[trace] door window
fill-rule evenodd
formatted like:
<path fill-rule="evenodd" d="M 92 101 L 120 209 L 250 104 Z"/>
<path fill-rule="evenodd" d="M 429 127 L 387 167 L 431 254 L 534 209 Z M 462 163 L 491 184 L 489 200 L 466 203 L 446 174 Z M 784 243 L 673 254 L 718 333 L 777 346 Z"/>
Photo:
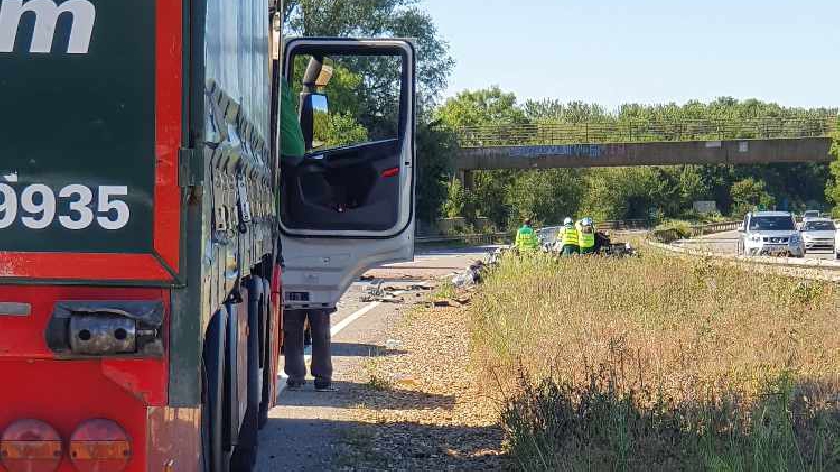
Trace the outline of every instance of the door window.
<path fill-rule="evenodd" d="M 305 145 L 305 154 L 301 157 L 281 156 L 281 173 L 284 184 L 280 215 L 286 229 L 319 230 L 386 231 L 398 225 L 400 205 L 407 190 L 404 178 L 411 160 L 412 148 L 407 137 L 409 93 L 414 92 L 407 84 L 406 58 L 397 51 L 350 53 L 318 47 L 293 51 L 287 60 L 286 75 L 295 103 L 283 103 L 282 107 L 293 106 L 299 118 Z"/>

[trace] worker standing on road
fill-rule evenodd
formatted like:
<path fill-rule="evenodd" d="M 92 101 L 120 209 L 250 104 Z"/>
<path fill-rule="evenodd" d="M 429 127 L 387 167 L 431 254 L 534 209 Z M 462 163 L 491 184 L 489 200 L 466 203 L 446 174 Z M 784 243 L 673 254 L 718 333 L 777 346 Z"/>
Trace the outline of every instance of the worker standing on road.
<path fill-rule="evenodd" d="M 562 229 L 562 233 L 563 255 L 571 255 L 580 253 L 580 248 L 578 231 L 572 218 L 568 217 L 564 219 L 564 228 Z"/>
<path fill-rule="evenodd" d="M 322 309 L 299 310 L 283 310 L 284 356 L 284 371 L 288 377 L 287 386 L 290 390 L 299 390 L 305 385 L 306 367 L 304 358 L 305 330 L 307 317 L 311 334 L 312 353 L 311 372 L 315 380 L 314 385 L 316 391 L 332 391 L 331 381 L 333 370 L 331 359 L 330 311 Z M 305 143 L 299 120 L 294 105 L 294 96 L 284 78 L 281 85 L 282 98 L 281 115 L 281 159 L 289 160 L 300 159 L 305 153 Z"/>
<path fill-rule="evenodd" d="M 586 217 L 579 221 L 578 230 L 578 237 L 581 254 L 592 254 L 595 250 L 595 233 L 594 224 L 592 218 Z"/>
<path fill-rule="evenodd" d="M 530 219 L 525 219 L 524 224 L 518 231 L 517 234 L 515 244 L 520 253 L 526 253 L 535 252 L 539 246 L 536 233 L 532 227 Z"/>

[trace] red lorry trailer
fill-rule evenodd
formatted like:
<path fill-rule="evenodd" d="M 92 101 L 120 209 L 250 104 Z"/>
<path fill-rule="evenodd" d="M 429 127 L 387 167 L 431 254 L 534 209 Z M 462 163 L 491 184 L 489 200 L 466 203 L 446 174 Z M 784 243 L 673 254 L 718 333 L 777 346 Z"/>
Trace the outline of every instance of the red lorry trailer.
<path fill-rule="evenodd" d="M 283 47 L 271 28 L 283 6 L 267 0 L 0 0 L 0 377 L 0 471 L 208 471 L 251 470 L 255 463 L 258 435 L 275 400 L 282 309 L 334 309 L 341 294 L 360 272 L 379 263 L 409 260 L 413 255 L 414 153 L 414 50 L 406 41 L 292 40 Z M 356 96 L 364 95 L 367 83 L 386 84 L 388 109 L 353 106 L 363 132 L 351 140 L 321 137 L 323 120 L 330 120 L 331 73 L 351 80 Z M 278 121 L 281 74 L 299 94 L 300 119 L 308 146 L 304 157 L 281 158 Z M 345 79 L 332 90 L 346 98 Z M 395 119 L 381 121 L 386 111 Z"/>

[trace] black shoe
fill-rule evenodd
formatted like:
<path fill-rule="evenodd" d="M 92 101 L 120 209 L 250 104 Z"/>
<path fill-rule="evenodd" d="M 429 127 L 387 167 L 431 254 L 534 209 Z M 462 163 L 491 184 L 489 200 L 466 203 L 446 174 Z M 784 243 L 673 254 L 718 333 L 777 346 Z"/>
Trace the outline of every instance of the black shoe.
<path fill-rule="evenodd" d="M 315 391 L 320 392 L 333 392 L 338 390 L 334 388 L 329 380 L 316 379 L 314 382 Z"/>
<path fill-rule="evenodd" d="M 303 389 L 305 385 L 305 381 L 297 381 L 289 379 L 287 379 L 286 384 L 286 389 L 290 391 L 299 391 Z"/>

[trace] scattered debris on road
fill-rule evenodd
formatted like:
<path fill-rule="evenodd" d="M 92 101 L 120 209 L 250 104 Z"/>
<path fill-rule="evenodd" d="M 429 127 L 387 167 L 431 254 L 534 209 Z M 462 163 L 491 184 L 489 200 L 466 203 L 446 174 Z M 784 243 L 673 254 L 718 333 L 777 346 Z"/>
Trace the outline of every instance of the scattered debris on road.
<path fill-rule="evenodd" d="M 431 291 L 436 287 L 432 282 L 390 285 L 386 285 L 382 280 L 377 283 L 373 283 L 365 289 L 361 296 L 361 302 L 370 302 L 403 303 L 407 302 L 407 298 L 415 301 L 424 298 L 424 294 Z"/>

